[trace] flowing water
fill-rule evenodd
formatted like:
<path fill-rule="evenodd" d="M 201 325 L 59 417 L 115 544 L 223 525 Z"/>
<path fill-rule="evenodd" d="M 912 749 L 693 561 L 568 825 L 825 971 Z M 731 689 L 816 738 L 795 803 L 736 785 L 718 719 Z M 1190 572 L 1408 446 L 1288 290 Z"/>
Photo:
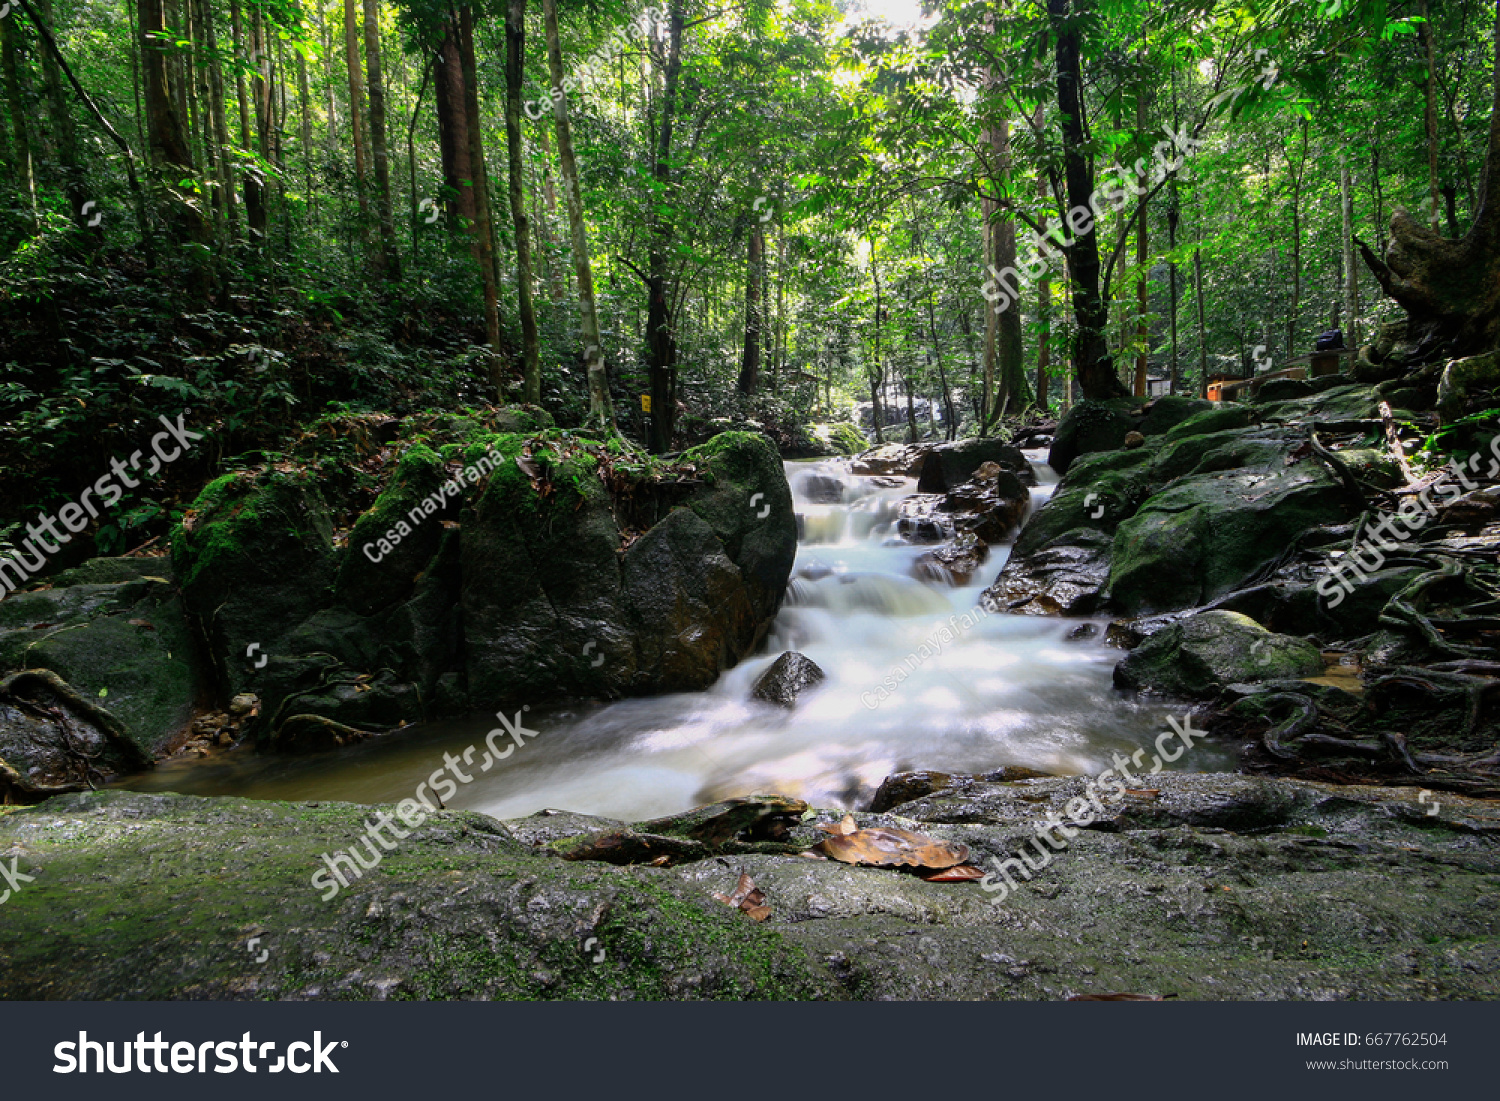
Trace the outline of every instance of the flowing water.
<path fill-rule="evenodd" d="M 826 807 L 862 808 L 886 775 L 915 767 L 974 774 L 1013 764 L 1056 774 L 1099 773 L 1168 729 L 1165 707 L 1127 698 L 1112 688 L 1111 672 L 1122 653 L 1095 641 L 1068 641 L 1080 621 L 980 613 L 978 597 L 1002 566 L 1010 548 L 998 546 L 970 584 L 962 588 L 914 578 L 912 565 L 929 548 L 907 545 L 893 535 L 899 501 L 916 490 L 911 478 L 896 486 L 848 475 L 835 463 L 787 463 L 802 532 L 789 594 L 761 653 L 729 671 L 708 691 L 523 712 L 522 726 L 539 733 L 482 775 L 477 769 L 493 718 L 436 723 L 315 757 L 275 758 L 243 748 L 202 759 L 172 760 L 124 784 L 130 788 L 271 799 L 391 802 L 409 797 L 449 759 L 470 778 L 446 804 L 509 819 L 550 807 L 637 821 L 736 795 L 771 790 Z M 751 686 L 778 655 L 793 648 L 819 664 L 828 677 L 789 711 L 750 700 Z M 1228 759 L 1202 743 L 1175 766 L 1203 771 L 1226 767 Z M 1052 492 L 1056 477 L 1032 455 L 1040 484 L 1032 491 L 1034 508 Z"/>

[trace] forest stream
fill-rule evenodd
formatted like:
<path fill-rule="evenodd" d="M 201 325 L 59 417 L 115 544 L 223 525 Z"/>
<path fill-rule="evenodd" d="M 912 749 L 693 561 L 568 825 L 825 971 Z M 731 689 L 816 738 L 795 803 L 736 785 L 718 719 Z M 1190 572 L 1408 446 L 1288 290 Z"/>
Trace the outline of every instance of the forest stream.
<path fill-rule="evenodd" d="M 1129 755 L 1165 729 L 1166 706 L 1126 698 L 1112 686 L 1111 671 L 1121 652 L 1094 639 L 1070 640 L 1080 623 L 1053 618 L 979 613 L 981 592 L 1006 561 L 1008 543 L 964 586 L 913 577 L 913 564 L 928 548 L 895 536 L 898 503 L 915 491 L 915 479 L 855 477 L 836 461 L 785 463 L 802 531 L 788 596 L 760 654 L 727 671 L 710 690 L 523 712 L 522 727 L 539 733 L 494 771 L 460 787 L 448 805 L 511 820 L 548 807 L 633 821 L 668 814 L 727 797 L 771 790 L 827 807 L 862 809 L 886 776 L 914 768 L 977 774 L 1012 765 L 1056 775 L 1098 774 L 1117 752 Z M 380 804 L 405 798 L 451 754 L 481 745 L 493 721 L 474 718 L 426 724 L 346 749 L 309 757 L 259 755 L 250 745 L 204 759 L 180 756 L 120 783 L 131 790 L 292 800 L 324 799 Z M 779 653 L 801 651 L 828 675 L 789 712 L 751 699 L 751 688 Z M 1049 498 L 1058 480 L 1040 451 L 1028 454 L 1039 484 L 1031 490 L 1033 509 Z M 1204 746 L 1178 763 L 1199 772 L 1232 768 L 1228 752 Z M 842 486 L 841 502 L 824 503 L 831 480 Z M 880 686 L 904 672 L 893 692 Z"/>

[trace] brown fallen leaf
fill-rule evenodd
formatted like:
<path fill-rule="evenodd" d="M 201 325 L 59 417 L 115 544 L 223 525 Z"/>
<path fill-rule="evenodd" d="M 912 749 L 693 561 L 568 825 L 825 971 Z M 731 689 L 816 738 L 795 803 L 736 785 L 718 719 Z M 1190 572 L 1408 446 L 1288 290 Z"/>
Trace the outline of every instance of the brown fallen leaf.
<path fill-rule="evenodd" d="M 733 891 L 729 896 L 718 892 L 712 892 L 712 897 L 726 905 L 739 909 L 757 921 L 764 921 L 771 916 L 771 909 L 765 905 L 766 897 L 762 891 L 755 886 L 754 882 L 748 874 L 742 872 Z"/>
<path fill-rule="evenodd" d="M 1146 798 L 1158 798 L 1160 795 L 1160 789 L 1130 789 L 1126 788 L 1124 793 L 1128 796 L 1132 796 Z"/>
<path fill-rule="evenodd" d="M 985 875 L 982 869 L 970 864 L 962 864 L 933 872 L 922 873 L 921 878 L 929 882 L 962 882 L 983 879 Z"/>
<path fill-rule="evenodd" d="M 879 827 L 857 830 L 848 834 L 830 836 L 813 847 L 835 860 L 846 863 L 879 866 L 908 866 L 942 869 L 963 863 L 969 856 L 968 846 L 958 843 L 942 841 L 922 834 L 891 827 Z"/>
<path fill-rule="evenodd" d="M 1115 993 L 1071 995 L 1065 1000 L 1072 1001 L 1164 1001 L 1163 996 L 1119 992 Z"/>
<path fill-rule="evenodd" d="M 134 618 L 127 621 L 128 625 L 136 626 L 151 630 L 155 630 L 154 625 L 143 619 Z"/>
<path fill-rule="evenodd" d="M 852 815 L 847 813 L 840 822 L 831 825 L 825 824 L 820 824 L 817 829 L 834 836 L 847 836 L 854 833 L 858 827 Z"/>

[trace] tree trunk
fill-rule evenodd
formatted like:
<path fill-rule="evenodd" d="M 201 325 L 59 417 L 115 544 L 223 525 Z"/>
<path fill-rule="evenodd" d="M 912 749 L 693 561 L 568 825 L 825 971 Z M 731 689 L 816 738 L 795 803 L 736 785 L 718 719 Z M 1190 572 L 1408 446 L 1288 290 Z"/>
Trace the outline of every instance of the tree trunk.
<path fill-rule="evenodd" d="M 554 159 L 551 140 L 548 129 L 543 124 L 538 130 L 542 154 L 541 197 L 544 209 L 537 216 L 538 239 L 544 280 L 547 284 L 551 299 L 555 302 L 562 302 L 568 291 L 559 275 L 559 266 L 557 262 L 557 246 L 552 227 L 556 224 L 558 217 L 558 207 L 553 170 Z"/>
<path fill-rule="evenodd" d="M 526 0 L 509 0 L 506 21 L 506 117 L 509 179 L 509 199 L 515 235 L 519 311 L 522 331 L 524 380 L 523 399 L 527 404 L 540 404 L 541 394 L 539 338 L 533 300 L 534 275 L 531 252 L 529 219 L 525 207 L 524 182 L 524 138 L 521 125 L 525 51 L 525 18 Z"/>
<path fill-rule="evenodd" d="M 674 231 L 670 218 L 654 210 L 654 203 L 646 226 L 651 239 L 649 258 L 647 332 L 649 369 L 652 398 L 652 449 L 659 454 L 670 450 L 675 419 L 676 359 L 677 350 L 673 320 L 667 298 L 670 254 Z M 681 52 L 685 21 L 683 0 L 671 0 L 668 17 L 668 37 L 662 97 L 653 158 L 653 174 L 658 202 L 670 202 L 672 142 L 682 61 Z"/>
<path fill-rule="evenodd" d="M 395 234 L 390 179 L 385 90 L 380 45 L 378 0 L 363 0 L 365 54 L 368 80 L 370 127 L 370 147 L 373 159 L 376 207 L 381 249 L 379 269 L 388 280 L 400 280 L 400 263 Z"/>
<path fill-rule="evenodd" d="M 1287 336 L 1286 357 L 1289 361 L 1297 356 L 1296 330 L 1300 312 L 1300 301 L 1302 285 L 1302 210 L 1301 206 L 1302 186 L 1307 167 L 1309 126 L 1305 119 L 1302 124 L 1302 154 L 1296 171 L 1292 176 L 1293 191 L 1291 208 L 1292 279 L 1290 308 L 1287 323 Z"/>
<path fill-rule="evenodd" d="M 17 43 L 19 37 L 16 23 L 0 19 L 0 66 L 3 66 L 7 103 L 15 149 L 14 154 L 18 188 L 28 198 L 35 222 L 37 214 L 37 201 L 31 143 L 27 118 L 27 107 L 20 79 Z"/>
<path fill-rule="evenodd" d="M 1426 76 L 1424 83 L 1425 100 L 1424 119 L 1429 175 L 1429 217 L 1430 227 L 1435 233 L 1439 228 L 1439 197 L 1440 193 L 1439 170 L 1439 141 L 1436 104 L 1436 55 L 1427 0 L 1421 0 L 1420 8 L 1422 19 L 1418 26 L 1418 32 L 1425 52 Z"/>
<path fill-rule="evenodd" d="M 462 59 L 458 44 L 459 33 L 456 24 L 449 23 L 434 66 L 434 86 L 446 215 L 450 233 L 470 235 L 470 246 L 477 263 L 478 244 L 473 232 L 477 221 L 470 159 L 468 125 Z"/>
<path fill-rule="evenodd" d="M 480 269 L 487 337 L 492 353 L 491 378 L 500 401 L 504 399 L 504 376 L 500 357 L 501 343 L 493 219 L 483 145 L 478 93 L 477 69 L 473 40 L 473 9 L 467 5 L 461 9 L 458 32 L 463 104 L 473 196 L 478 265 Z"/>
<path fill-rule="evenodd" d="M 213 141 L 217 147 L 216 166 L 225 240 L 231 239 L 237 235 L 238 206 L 236 189 L 229 152 L 231 145 L 227 121 L 224 82 L 212 9 L 204 0 L 205 16 L 204 25 L 207 50 L 210 60 L 208 68 L 210 85 L 210 111 L 212 118 Z"/>
<path fill-rule="evenodd" d="M 83 166 L 78 150 L 76 130 L 71 116 L 60 70 L 56 59 L 48 50 L 41 52 L 42 70 L 57 161 L 64 193 L 68 199 L 70 215 L 75 225 L 99 246 L 104 240 L 102 226 L 89 227 L 94 215 L 83 210 L 88 198 Z M 50 27 L 55 26 L 50 0 L 37 0 L 38 12 Z"/>
<path fill-rule="evenodd" d="M 590 402 L 587 424 L 617 432 L 598 320 L 596 295 L 566 92 L 554 98 L 554 112 L 558 141 L 558 155 L 571 236 L 571 248 L 580 304 L 581 338 L 584 344 Z M 550 74 L 554 89 L 564 89 L 564 74 L 557 14 L 557 0 L 542 0 Z"/>
<path fill-rule="evenodd" d="M 344 0 L 344 29 L 345 63 L 349 93 L 349 112 L 354 161 L 354 179 L 359 215 L 359 239 L 365 252 L 369 255 L 370 210 L 367 189 L 367 144 L 365 130 L 364 84 L 360 54 L 359 10 L 355 0 Z"/>
<path fill-rule="evenodd" d="M 1120 382 L 1107 343 L 1108 308 L 1101 295 L 1097 228 L 1091 225 L 1087 234 L 1081 234 L 1066 251 L 1076 327 L 1073 342 L 1073 367 L 1084 400 L 1099 400 L 1128 395 Z M 1073 9 L 1073 0 L 1048 0 L 1048 10 L 1056 40 L 1059 119 L 1064 148 L 1067 200 L 1070 207 L 1087 207 L 1094 190 L 1094 174 L 1086 151 L 1088 145 L 1083 113 L 1081 58 L 1077 26 L 1079 15 Z"/>
<path fill-rule="evenodd" d="M 1346 347 L 1360 348 L 1360 336 L 1357 318 L 1359 313 L 1358 275 L 1355 263 L 1353 196 L 1352 179 L 1348 159 L 1346 155 L 1341 157 L 1340 174 L 1340 196 L 1342 231 L 1341 260 L 1343 279 L 1343 302 L 1344 312 L 1343 327 L 1346 331 Z"/>
<path fill-rule="evenodd" d="M 1197 335 L 1199 350 L 1199 397 L 1207 398 L 1209 380 L 1207 358 L 1206 327 L 1203 281 L 1202 244 L 1200 240 L 1194 251 L 1194 291 L 1197 319 Z"/>
<path fill-rule="evenodd" d="M 738 391 L 747 396 L 753 394 L 757 388 L 761 356 L 761 328 L 762 296 L 761 291 L 764 242 L 762 227 L 758 221 L 752 221 L 749 234 L 746 276 L 745 305 L 745 318 L 742 361 L 738 381 Z"/>
<path fill-rule="evenodd" d="M 1138 346 L 1134 385 L 1135 396 L 1147 397 L 1149 389 L 1149 327 L 1147 319 L 1149 304 L 1149 196 L 1142 196 L 1139 206 L 1136 234 L 1137 300 L 1137 340 Z M 1147 129 L 1147 100 L 1145 88 L 1137 88 L 1136 101 L 1137 139 L 1143 148 L 1150 144 Z M 1138 54 L 1138 61 L 1144 64 L 1144 58 Z"/>
<path fill-rule="evenodd" d="M 1136 339 L 1139 346 L 1135 363 L 1134 394 L 1143 398 L 1148 395 L 1149 381 L 1149 327 L 1147 317 L 1149 301 L 1149 213 L 1146 198 L 1142 197 L 1137 216 L 1136 241 L 1137 296 L 1136 308 L 1137 320 Z"/>
<path fill-rule="evenodd" d="M 1179 202 L 1175 178 L 1171 186 L 1168 216 L 1169 252 L 1175 257 L 1169 264 L 1169 305 L 1170 347 L 1169 394 L 1176 395 L 1180 384 L 1179 344 L 1179 331 L 1178 324 L 1179 302 L 1178 272 L 1175 254 L 1180 216 Z"/>
<path fill-rule="evenodd" d="M 193 159 L 170 80 L 167 47 L 160 37 L 166 30 L 163 0 L 138 0 L 139 35 L 143 60 L 147 132 L 152 161 L 164 182 L 170 209 L 169 222 L 177 239 L 201 241 L 207 238 L 202 218 L 193 206 L 193 195 L 178 185 L 178 181 L 193 174 Z"/>
<path fill-rule="evenodd" d="M 1414 346 L 1406 364 L 1412 368 L 1443 358 L 1463 357 L 1500 348 L 1500 4 L 1497 0 L 1493 36 L 1496 49 L 1494 96 L 1480 204 L 1467 235 L 1456 240 L 1445 238 L 1399 209 L 1391 218 L 1391 239 L 1383 260 L 1360 241 L 1361 252 L 1384 292 L 1400 304 L 1408 314 L 1407 340 Z"/>

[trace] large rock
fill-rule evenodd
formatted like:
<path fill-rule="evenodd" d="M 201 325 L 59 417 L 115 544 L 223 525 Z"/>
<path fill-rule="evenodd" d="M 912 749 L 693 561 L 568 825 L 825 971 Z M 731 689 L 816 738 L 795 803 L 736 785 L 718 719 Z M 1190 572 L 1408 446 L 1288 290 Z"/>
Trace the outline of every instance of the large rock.
<path fill-rule="evenodd" d="M 74 719 L 98 741 L 112 725 L 132 746 L 121 753 L 111 752 L 92 766 L 95 779 L 126 762 L 137 763 L 164 752 L 192 719 L 194 705 L 206 687 L 194 660 L 193 642 L 173 580 L 172 562 L 163 558 L 94 560 L 50 578 L 51 588 L 14 594 L 0 604 L 0 675 L 21 670 L 47 670 L 101 714 L 102 720 L 77 715 Z M 42 756 L 72 756 L 74 768 L 61 770 L 81 784 L 80 759 L 66 746 L 66 732 L 34 715 L 24 721 L 31 733 L 27 737 Z M 44 785 L 65 782 L 51 765 L 41 768 Z M 0 750 L 0 757 L 19 767 L 16 745 Z M 19 712 L 13 722 L 24 722 Z"/>
<path fill-rule="evenodd" d="M 1148 499 L 1132 516 L 1121 523 L 1113 538 L 1109 589 L 1111 605 L 1127 615 L 1172 611 L 1200 606 L 1247 583 L 1256 572 L 1276 561 L 1307 529 L 1348 518 L 1350 507 L 1342 487 L 1323 468 L 1308 461 L 1283 469 L 1253 468 L 1181 477 Z"/>
<path fill-rule="evenodd" d="M 779 608 L 795 553 L 796 527 L 780 457 L 764 436 L 726 433 L 679 457 L 681 475 L 659 481 L 643 477 L 619 494 L 600 477 L 595 451 L 487 431 L 482 423 L 458 419 L 405 450 L 378 498 L 356 520 L 343 547 L 334 542 L 331 516 L 350 509 L 341 497 L 331 509 L 309 475 L 231 476 L 208 487 L 173 544 L 189 614 L 208 646 L 221 693 L 255 692 L 263 699 L 259 732 L 273 744 L 316 745 L 325 729 L 382 730 L 443 715 L 554 700 L 705 688 L 726 668 L 751 653 Z M 295 717 L 298 724 L 282 738 L 277 728 Z"/>
<path fill-rule="evenodd" d="M 786 708 L 793 708 L 803 692 L 823 682 L 827 676 L 815 662 L 798 652 L 789 651 L 780 655 L 757 680 L 751 691 L 752 698 Z"/>
<path fill-rule="evenodd" d="M 1172 695 L 1212 699 L 1229 684 L 1245 684 L 1317 675 L 1325 668 L 1319 648 L 1302 640 L 1269 632 L 1247 616 L 1234 612 L 1216 610 L 1198 613 L 1159 630 L 1117 664 L 1114 676 L 1116 686 L 1133 689 L 1147 688 Z"/>
<path fill-rule="evenodd" d="M 971 478 L 986 463 L 992 462 L 1029 482 L 1034 480 L 1028 463 L 1019 449 L 994 438 L 972 438 L 956 442 L 936 445 L 927 450 L 922 460 L 918 477 L 918 491 L 924 493 L 941 493 L 954 489 Z"/>
<path fill-rule="evenodd" d="M 388 853 L 366 835 L 378 808 L 105 792 L 56 798 L 37 810 L 0 809 L 0 852 L 20 853 L 18 870 L 35 878 L 6 900 L 0 931 L 0 999 L 282 999 L 777 999 L 838 997 L 840 990 L 801 950 L 665 870 L 570 863 L 534 851 L 493 820 L 472 812 L 436 812 L 411 829 L 394 818 L 384 837 L 410 832 Z M 381 862 L 340 889 L 324 859 L 355 850 L 370 860 L 367 844 Z M 97 920 L 57 921 L 62 912 L 103 915 Z M 245 949 L 252 936 L 267 958 Z"/>
<path fill-rule="evenodd" d="M 505 826 L 474 813 L 442 812 L 425 819 L 372 869 L 327 900 L 323 856 L 355 846 L 377 808 L 108 793 L 66 796 L 35 809 L 0 808 L 0 852 L 19 853 L 18 870 L 35 877 L 7 901 L 0 929 L 0 997 L 101 999 L 820 998 L 1056 1001 L 1072 995 L 1118 991 L 1193 999 L 1360 1001 L 1494 998 L 1500 994 L 1500 941 L 1492 919 L 1500 856 L 1500 815 L 1493 803 L 1442 793 L 1439 814 L 1416 788 L 1348 787 L 1224 774 L 1161 772 L 1118 796 L 1096 784 L 1104 813 L 1053 851 L 1035 833 L 1049 814 L 1066 820 L 1089 808 L 1089 777 L 938 783 L 894 814 L 853 813 L 858 827 L 900 827 L 966 845 L 991 882 L 933 883 L 896 870 L 809 859 L 762 844 L 668 868 L 557 860 L 545 851 L 614 823 L 549 811 Z M 761 923 L 711 898 L 732 891 L 741 873 L 750 875 L 771 912 Z M 845 812 L 831 809 L 791 829 L 788 848 L 810 847 Z M 70 913 L 105 914 L 110 920 L 59 921 Z M 267 958 L 245 951 L 252 936 Z"/>
<path fill-rule="evenodd" d="M 1049 452 L 1048 463 L 1060 474 L 1065 474 L 1076 458 L 1085 454 L 1122 448 L 1127 434 L 1135 429 L 1136 422 L 1129 414 L 1137 403 L 1132 399 L 1121 399 L 1104 401 L 1080 400 L 1060 420 Z"/>

